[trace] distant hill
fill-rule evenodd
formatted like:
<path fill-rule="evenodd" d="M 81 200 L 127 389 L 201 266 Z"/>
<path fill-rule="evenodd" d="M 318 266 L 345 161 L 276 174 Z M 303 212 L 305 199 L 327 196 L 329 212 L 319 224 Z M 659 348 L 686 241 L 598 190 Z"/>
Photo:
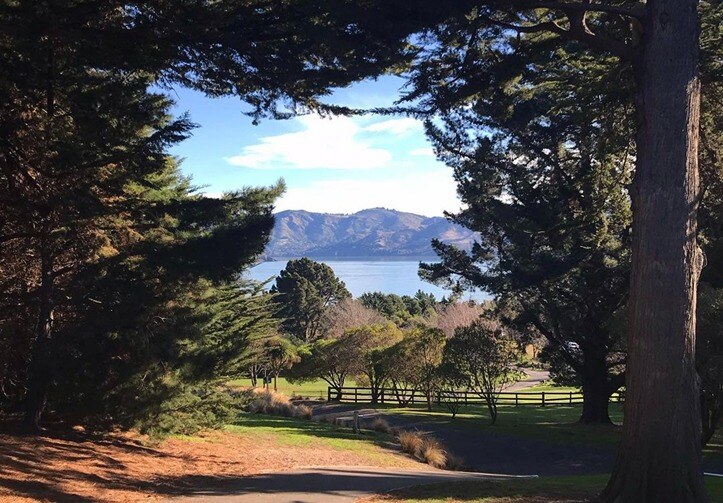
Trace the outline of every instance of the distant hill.
<path fill-rule="evenodd" d="M 276 223 L 265 253 L 267 259 L 285 259 L 302 257 L 352 259 L 375 258 L 436 258 L 431 246 L 432 239 L 436 238 L 464 249 L 470 249 L 475 233 L 451 223 L 441 217 L 429 217 L 381 208 L 372 208 L 348 215 L 319 213 L 297 210 L 282 211 L 276 214 Z"/>

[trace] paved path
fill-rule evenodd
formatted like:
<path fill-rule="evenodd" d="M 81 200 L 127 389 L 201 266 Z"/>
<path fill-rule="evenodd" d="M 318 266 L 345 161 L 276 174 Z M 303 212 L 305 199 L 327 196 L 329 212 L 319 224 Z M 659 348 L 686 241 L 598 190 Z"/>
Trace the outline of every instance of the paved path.
<path fill-rule="evenodd" d="M 549 371 L 544 370 L 524 369 L 523 370 L 527 376 L 523 379 L 516 382 L 504 389 L 505 392 L 513 392 L 523 390 L 542 383 L 549 379 Z"/>
<path fill-rule="evenodd" d="M 363 497 L 409 486 L 456 480 L 473 480 L 477 479 L 506 478 L 505 476 L 436 470 L 402 470 L 367 467 L 322 467 L 292 471 L 262 474 L 256 476 L 217 480 L 204 486 L 190 495 L 167 500 L 168 502 L 219 503 L 321 503 L 352 502 Z"/>

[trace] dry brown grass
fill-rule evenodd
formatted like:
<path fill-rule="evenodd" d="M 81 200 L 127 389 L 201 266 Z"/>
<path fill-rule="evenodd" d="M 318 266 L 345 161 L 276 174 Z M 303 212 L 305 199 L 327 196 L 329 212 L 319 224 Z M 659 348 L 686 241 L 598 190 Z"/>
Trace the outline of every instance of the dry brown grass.
<path fill-rule="evenodd" d="M 289 398 L 282 394 L 268 390 L 254 390 L 256 398 L 252 400 L 248 407 L 249 412 L 298 418 L 310 420 L 312 416 L 312 409 L 306 405 L 296 405 L 291 402 Z"/>
<path fill-rule="evenodd" d="M 371 429 L 375 430 L 375 431 L 383 433 L 388 434 L 392 433 L 392 429 L 388 422 L 382 418 L 377 417 L 372 421 L 371 425 Z"/>
<path fill-rule="evenodd" d="M 401 431 L 398 437 L 402 451 L 417 458 L 423 443 L 423 438 L 421 434 L 417 432 L 405 431 Z"/>
<path fill-rule="evenodd" d="M 443 469 L 447 467 L 447 454 L 442 444 L 435 439 L 430 437 L 427 437 L 422 439 L 422 444 L 420 448 L 419 455 L 423 461 L 432 466 L 439 469 Z"/>
<path fill-rule="evenodd" d="M 436 439 L 424 433 L 413 431 L 400 431 L 397 436 L 402 451 L 425 463 L 436 468 L 454 470 L 463 468 L 462 460 L 450 454 L 445 446 Z"/>
<path fill-rule="evenodd" d="M 309 420 L 312 418 L 312 411 L 311 407 L 301 404 L 303 405 L 293 405 L 292 413 L 294 417 L 302 419 Z"/>

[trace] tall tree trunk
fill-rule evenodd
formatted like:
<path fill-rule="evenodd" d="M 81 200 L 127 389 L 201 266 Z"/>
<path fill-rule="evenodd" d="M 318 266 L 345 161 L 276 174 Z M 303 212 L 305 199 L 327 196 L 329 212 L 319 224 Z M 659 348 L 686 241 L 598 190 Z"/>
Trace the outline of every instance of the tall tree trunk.
<path fill-rule="evenodd" d="M 699 196 L 697 163 L 700 96 L 698 72 L 699 32 L 696 0 L 649 0 L 646 5 L 641 53 L 636 63 L 638 124 L 636 176 L 633 191 L 633 244 L 630 311 L 631 325 L 628 348 L 625 415 L 622 440 L 613 474 L 603 496 L 606 501 L 630 503 L 677 502 L 707 502 L 702 476 L 700 404 L 695 364 L 695 330 L 696 288 L 702 261 L 696 238 L 696 212 Z"/>
<path fill-rule="evenodd" d="M 611 424 L 609 413 L 609 401 L 612 394 L 619 386 L 614 385 L 608 371 L 606 359 L 607 349 L 604 344 L 597 344 L 585 348 L 584 359 L 584 365 L 580 373 L 582 379 L 583 409 L 579 422 L 589 424 Z M 603 338 L 594 338 L 595 343 Z"/>
<path fill-rule="evenodd" d="M 50 346 L 54 320 L 53 297 L 53 259 L 49 239 L 49 230 L 44 222 L 40 242 L 41 270 L 41 280 L 39 288 L 39 307 L 35 338 L 31 357 L 25 401 L 25 414 L 24 421 L 27 427 L 33 430 L 39 429 L 40 420 L 46 405 L 49 386 L 52 379 Z"/>
<path fill-rule="evenodd" d="M 583 409 L 579 422 L 587 424 L 612 424 L 609 415 L 609 401 L 612 393 L 604 376 L 602 378 L 598 377 L 592 378 L 588 380 L 584 380 L 582 388 L 583 396 Z"/>

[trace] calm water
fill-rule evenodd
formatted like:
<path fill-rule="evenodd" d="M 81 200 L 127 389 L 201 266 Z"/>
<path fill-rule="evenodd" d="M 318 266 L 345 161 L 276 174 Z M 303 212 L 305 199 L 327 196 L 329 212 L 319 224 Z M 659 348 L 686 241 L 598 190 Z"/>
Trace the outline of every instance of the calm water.
<path fill-rule="evenodd" d="M 355 298 L 366 292 L 378 291 L 400 295 L 412 295 L 419 290 L 434 294 L 437 299 L 447 295 L 451 292 L 421 280 L 417 274 L 419 261 L 379 261 L 323 261 L 331 267 L 339 278 L 344 281 L 348 289 Z M 253 279 L 262 281 L 277 276 L 286 265 L 287 261 L 271 261 L 262 263 L 250 269 L 248 276 Z M 479 301 L 489 298 L 487 294 L 480 292 L 465 293 L 464 299 L 472 298 Z"/>

